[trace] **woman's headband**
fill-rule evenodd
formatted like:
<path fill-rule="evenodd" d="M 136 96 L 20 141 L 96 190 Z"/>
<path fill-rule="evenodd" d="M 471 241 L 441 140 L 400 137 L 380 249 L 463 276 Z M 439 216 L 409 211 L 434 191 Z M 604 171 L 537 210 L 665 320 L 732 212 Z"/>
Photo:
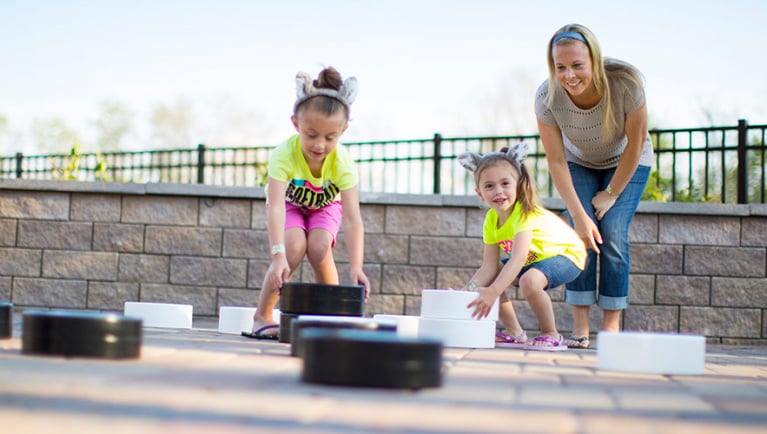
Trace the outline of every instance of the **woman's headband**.
<path fill-rule="evenodd" d="M 358 83 L 355 77 L 347 78 L 342 84 L 339 90 L 328 88 L 319 88 L 314 86 L 313 80 L 309 74 L 305 72 L 298 72 L 296 76 L 297 94 L 297 98 L 294 107 L 294 113 L 300 104 L 313 97 L 323 95 L 338 100 L 346 107 L 347 113 L 350 112 L 350 107 L 357 95 L 358 89 Z"/>
<path fill-rule="evenodd" d="M 562 39 L 571 39 L 583 42 L 584 44 L 589 45 L 586 39 L 581 33 L 573 31 L 566 31 L 561 33 L 560 33 L 555 36 L 552 41 L 552 45 Z"/>
<path fill-rule="evenodd" d="M 489 158 L 502 158 L 508 161 L 522 174 L 521 166 L 524 159 L 527 155 L 529 151 L 529 147 L 528 143 L 523 141 L 510 146 L 505 152 L 495 151 L 482 155 L 470 152 L 463 153 L 458 155 L 457 160 L 460 165 L 470 172 L 475 172 L 481 162 Z"/>

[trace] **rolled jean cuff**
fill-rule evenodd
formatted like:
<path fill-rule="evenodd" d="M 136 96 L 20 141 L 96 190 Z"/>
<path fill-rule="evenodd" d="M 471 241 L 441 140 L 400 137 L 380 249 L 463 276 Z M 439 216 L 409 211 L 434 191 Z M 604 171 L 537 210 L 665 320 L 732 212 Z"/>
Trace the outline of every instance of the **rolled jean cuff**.
<path fill-rule="evenodd" d="M 625 310 L 628 306 L 628 297 L 612 297 L 599 294 L 598 306 L 602 309 L 609 310 Z"/>
<path fill-rule="evenodd" d="M 586 306 L 594 304 L 596 301 L 596 291 L 581 291 L 565 290 L 565 303 L 572 305 Z"/>

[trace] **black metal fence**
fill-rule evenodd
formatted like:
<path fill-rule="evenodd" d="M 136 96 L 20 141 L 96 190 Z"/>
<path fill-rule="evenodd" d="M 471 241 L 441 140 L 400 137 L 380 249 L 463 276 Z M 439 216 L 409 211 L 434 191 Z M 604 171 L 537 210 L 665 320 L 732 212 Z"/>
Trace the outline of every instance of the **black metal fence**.
<path fill-rule="evenodd" d="M 767 125 L 750 125 L 743 119 L 735 126 L 709 127 L 681 129 L 656 129 L 649 131 L 655 148 L 655 165 L 645 196 L 646 200 L 669 201 L 697 201 L 721 203 L 765 203 L 767 147 L 765 140 Z M 264 181 L 266 164 L 273 146 L 226 148 L 211 148 L 201 144 L 195 149 L 182 149 L 129 152 L 79 153 L 28 156 L 18 153 L 12 157 L 0 157 L 0 178 L 33 179 L 73 179 L 86 181 L 199 183 L 219 185 L 258 186 Z M 536 180 L 541 195 L 552 197 L 557 195 L 550 178 L 540 138 L 536 135 L 446 138 L 436 134 L 429 139 L 356 142 L 344 144 L 358 163 L 361 191 L 388 193 L 427 194 L 474 194 L 473 180 L 455 161 L 457 155 L 464 151 L 487 152 L 521 140 L 529 141 L 532 147 L 526 164 Z"/>

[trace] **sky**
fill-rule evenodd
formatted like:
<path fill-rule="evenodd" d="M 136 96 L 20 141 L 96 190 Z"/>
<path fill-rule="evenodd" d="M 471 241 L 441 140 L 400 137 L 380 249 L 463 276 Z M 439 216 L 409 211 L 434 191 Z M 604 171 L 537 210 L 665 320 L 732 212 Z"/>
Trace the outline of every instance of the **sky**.
<path fill-rule="evenodd" d="M 82 0 L 0 0 L 0 155 L 36 151 L 31 125 L 37 120 L 59 119 L 75 131 L 82 142 L 95 147 L 95 126 L 105 101 L 117 102 L 134 113 L 132 130 L 123 140 L 126 149 L 164 148 L 152 134 L 149 118 L 157 105 L 192 107 L 194 118 L 189 147 L 203 142 L 210 146 L 274 145 L 294 132 L 289 119 L 295 97 L 295 73 L 303 70 L 315 76 L 325 66 L 335 66 L 344 77 L 356 76 L 360 87 L 345 141 L 429 138 L 436 132 L 449 136 L 537 134 L 533 106 L 535 89 L 547 78 L 546 46 L 551 35 L 565 23 L 585 24 L 596 34 L 604 55 L 628 61 L 644 72 L 651 128 L 677 128 L 736 124 L 741 117 L 753 124 L 767 124 L 767 57 L 765 53 L 767 2 L 760 0 L 648 0 L 640 2 L 605 0 L 562 1 L 482 0 L 325 0 L 321 1 L 215 0 Z"/>

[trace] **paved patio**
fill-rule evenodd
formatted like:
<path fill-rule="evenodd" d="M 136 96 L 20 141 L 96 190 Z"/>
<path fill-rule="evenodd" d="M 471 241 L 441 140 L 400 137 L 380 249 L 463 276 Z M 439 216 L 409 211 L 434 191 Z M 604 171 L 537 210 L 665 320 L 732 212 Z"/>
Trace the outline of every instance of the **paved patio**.
<path fill-rule="evenodd" d="M 20 353 L 21 316 L 16 314 L 13 339 L 0 340 L 0 433 L 185 433 L 374 433 L 397 432 L 420 433 L 488 432 L 561 433 L 767 433 L 767 347 L 743 347 L 707 346 L 706 373 L 700 376 L 668 376 L 597 371 L 597 353 L 594 349 L 548 353 L 506 349 L 444 349 L 444 386 L 416 391 L 349 388 L 305 384 L 300 381 L 301 360 L 289 356 L 289 344 L 218 334 L 216 318 L 196 319 L 192 330 L 145 329 L 141 358 L 123 361 L 27 356 Z"/>

